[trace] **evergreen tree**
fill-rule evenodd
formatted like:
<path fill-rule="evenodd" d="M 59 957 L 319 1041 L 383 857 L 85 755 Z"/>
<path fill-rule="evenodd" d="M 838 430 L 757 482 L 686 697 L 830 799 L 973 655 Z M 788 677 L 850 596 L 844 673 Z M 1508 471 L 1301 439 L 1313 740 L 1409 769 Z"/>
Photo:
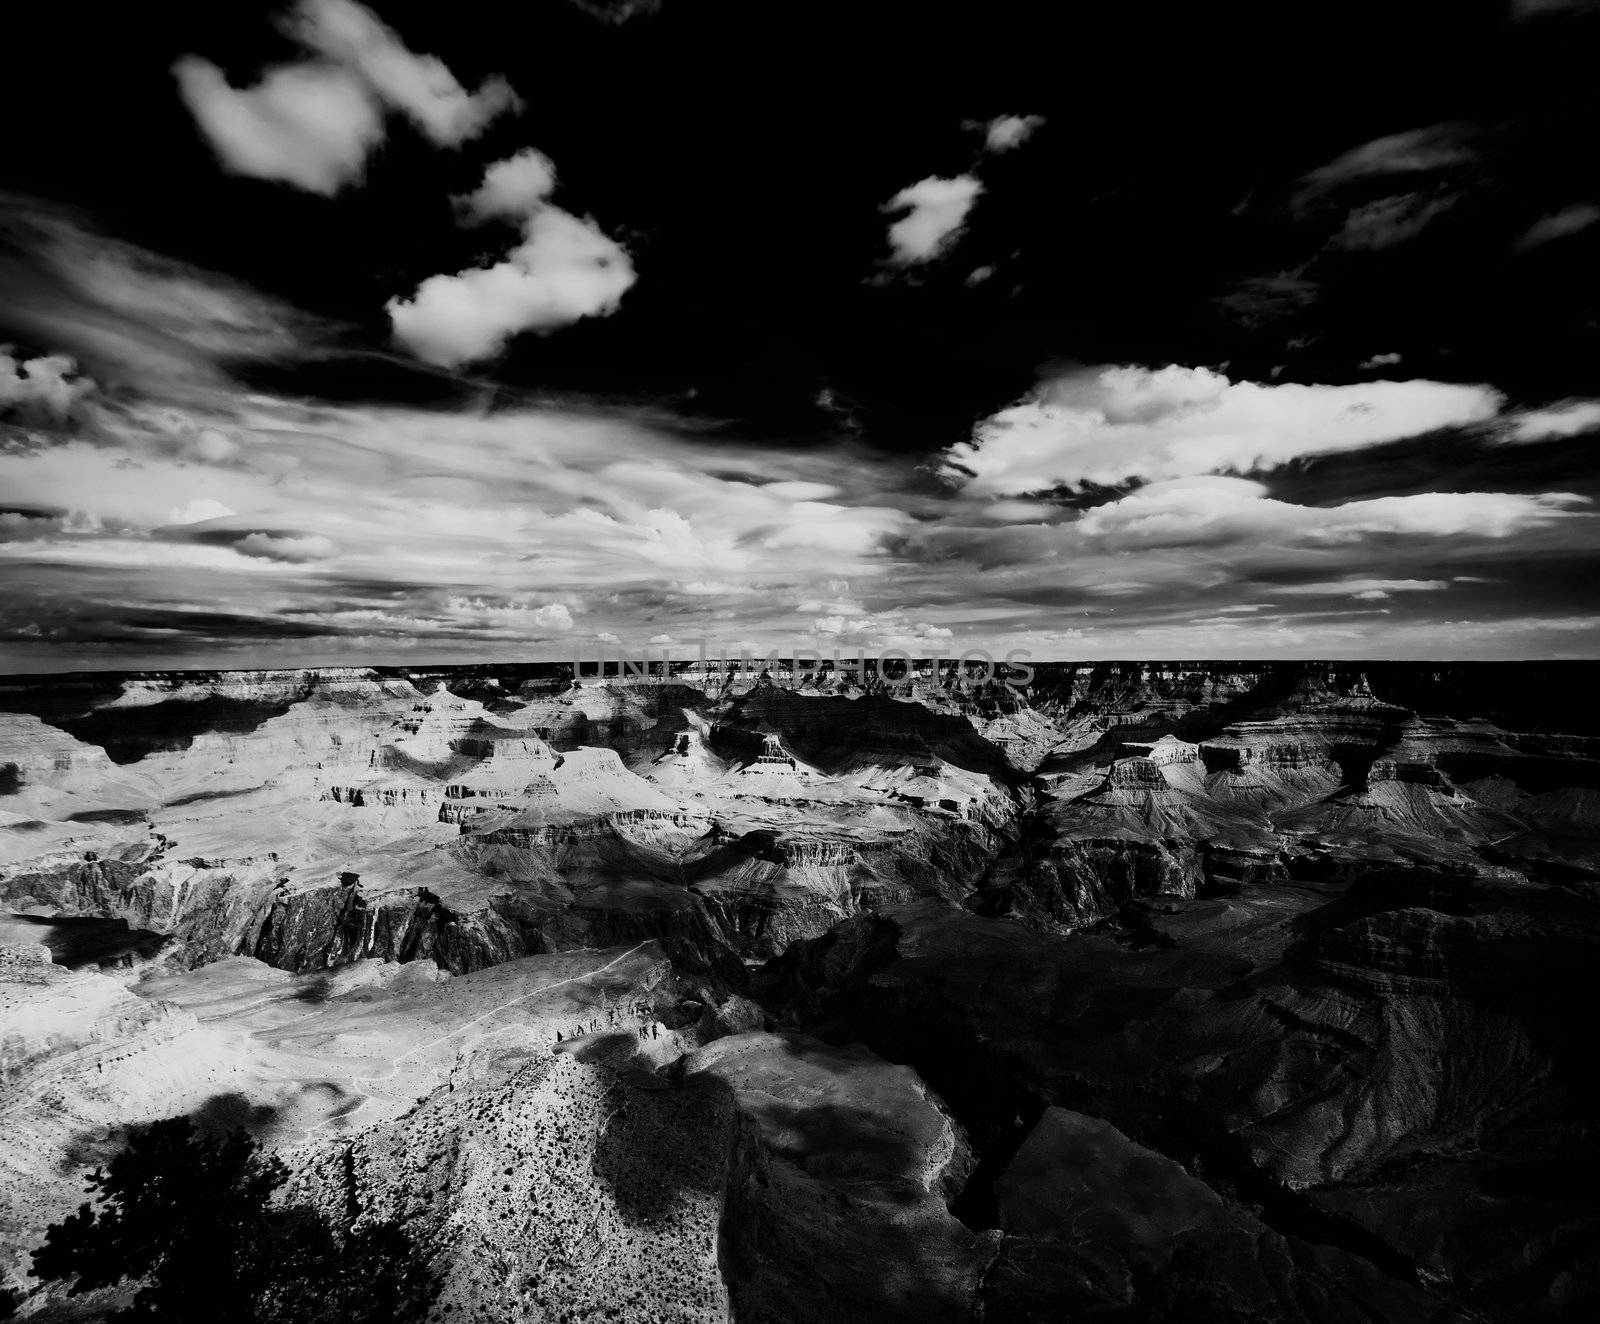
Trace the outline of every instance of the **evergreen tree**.
<path fill-rule="evenodd" d="M 94 1200 L 48 1230 L 43 1246 L 33 1254 L 32 1274 L 46 1281 L 69 1282 L 69 1296 L 128 1283 L 139 1284 L 129 1304 L 107 1317 L 116 1324 L 150 1321 L 172 1324 L 291 1324 L 317 1319 L 395 1324 L 423 1315 L 432 1281 L 400 1228 L 384 1224 L 338 1233 L 311 1209 L 273 1204 L 272 1197 L 288 1178 L 286 1167 L 241 1130 L 216 1138 L 200 1136 L 188 1118 L 173 1118 L 132 1129 L 127 1146 L 87 1180 Z"/>

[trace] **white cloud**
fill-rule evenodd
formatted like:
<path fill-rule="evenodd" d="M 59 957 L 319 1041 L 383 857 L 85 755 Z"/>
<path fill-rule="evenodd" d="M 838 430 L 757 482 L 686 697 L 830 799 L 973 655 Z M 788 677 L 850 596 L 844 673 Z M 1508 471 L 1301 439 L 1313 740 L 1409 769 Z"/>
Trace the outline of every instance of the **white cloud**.
<path fill-rule="evenodd" d="M 1254 540 L 1307 545 L 1351 544 L 1374 535 L 1504 537 L 1569 517 L 1588 500 L 1570 493 L 1523 494 L 1474 492 L 1418 494 L 1367 499 L 1330 507 L 1307 507 L 1268 498 L 1266 485 L 1237 478 L 1210 476 L 1169 480 L 1150 484 L 1114 502 L 1090 510 L 1069 529 L 1074 536 L 1117 549 L 1211 545 Z"/>
<path fill-rule="evenodd" d="M 1577 203 L 1541 218 L 1518 239 L 1516 246 L 1519 250 L 1527 250 L 1581 231 L 1600 221 L 1600 206 L 1590 203 Z"/>
<path fill-rule="evenodd" d="M 1600 400 L 1569 400 L 1543 409 L 1528 411 L 1513 416 L 1509 421 L 1510 425 L 1503 435 L 1503 439 L 1518 443 L 1557 439 L 1600 429 Z"/>
<path fill-rule="evenodd" d="M 909 265 L 928 261 L 948 247 L 960 230 L 982 189 L 980 182 L 970 174 L 949 179 L 930 177 L 901 190 L 884 207 L 884 211 L 907 213 L 890 225 L 888 235 L 894 254 L 893 261 L 900 265 Z"/>
<path fill-rule="evenodd" d="M 89 379 L 76 375 L 76 364 L 69 356 L 51 355 L 19 360 L 10 346 L 0 345 L 0 412 L 15 410 L 18 414 L 41 413 L 58 421 L 65 420 L 78 401 L 94 390 L 94 384 Z"/>
<path fill-rule="evenodd" d="M 1460 195 L 1411 192 L 1380 198 L 1351 209 L 1346 216 L 1342 228 L 1332 241 L 1335 246 L 1348 250 L 1374 251 L 1393 247 L 1414 240 L 1438 217 L 1454 207 Z"/>
<path fill-rule="evenodd" d="M 1348 151 L 1305 177 L 1306 189 L 1301 198 L 1350 182 L 1385 175 L 1429 173 L 1474 160 L 1475 154 L 1469 142 L 1475 133 L 1471 126 L 1457 123 L 1443 123 L 1405 131 L 1377 138 Z"/>
<path fill-rule="evenodd" d="M 1157 480 L 1278 465 L 1302 456 L 1356 449 L 1445 427 L 1479 422 L 1495 416 L 1502 399 L 1493 389 L 1423 381 L 1362 383 L 1340 386 L 1234 382 L 1210 369 L 1173 367 L 1158 370 L 1124 367 L 1085 370 L 1046 384 L 1029 399 L 978 424 L 972 441 L 953 446 L 945 454 L 945 473 L 973 495 L 1012 496 L 1062 485 Z"/>
<path fill-rule="evenodd" d="M 1440 591 L 1447 588 L 1449 581 L 1438 579 L 1421 580 L 1409 579 L 1349 578 L 1341 580 L 1278 586 L 1269 591 L 1280 595 L 1295 596 L 1347 596 L 1360 600 L 1385 600 L 1395 593 Z"/>
<path fill-rule="evenodd" d="M 237 550 L 248 556 L 293 563 L 301 563 L 325 560 L 337 555 L 338 547 L 329 539 L 320 535 L 275 535 L 253 531 L 235 544 Z"/>
<path fill-rule="evenodd" d="M 273 68 L 255 88 L 235 89 L 217 66 L 199 57 L 186 55 L 174 67 L 181 96 L 225 168 L 234 173 L 291 184 L 311 192 L 329 196 L 363 177 L 367 155 L 384 137 L 382 115 L 361 80 L 346 69 L 320 62 Z"/>
<path fill-rule="evenodd" d="M 216 64 L 195 55 L 183 56 L 173 67 L 181 97 L 226 169 L 247 176 L 277 181 L 328 196 L 362 179 L 369 154 L 385 138 L 384 107 L 402 112 L 437 145 L 454 148 L 479 135 L 495 117 L 521 104 L 503 78 L 490 78 L 477 93 L 469 94 L 438 57 L 414 55 L 371 11 L 349 0 L 302 0 L 284 27 L 318 58 L 273 68 L 253 88 L 234 88 Z"/>
<path fill-rule="evenodd" d="M 567 631 L 573 628 L 573 619 L 569 608 L 559 602 L 535 609 L 532 613 L 532 619 L 537 627 L 560 631 Z"/>
<path fill-rule="evenodd" d="M 522 221 L 541 205 L 556 186 L 554 163 L 535 149 L 529 148 L 487 167 L 482 183 L 473 193 L 455 201 L 475 220 L 496 218 Z"/>
<path fill-rule="evenodd" d="M 265 559 L 245 556 L 230 548 L 186 543 L 172 543 L 126 538 L 105 538 L 96 540 L 0 542 L 0 556 L 7 560 L 49 565 L 125 570 L 208 570 L 230 572 L 266 572 L 285 569 L 282 565 Z"/>
<path fill-rule="evenodd" d="M 790 480 L 763 484 L 763 490 L 773 496 L 790 501 L 825 501 L 840 494 L 841 489 L 836 484 Z"/>
<path fill-rule="evenodd" d="M 991 152 L 1005 152 L 1018 147 L 1046 122 L 1042 116 L 1003 115 L 986 123 L 985 148 Z"/>
<path fill-rule="evenodd" d="M 219 275 L 86 228 L 76 215 L 50 204 L 8 198 L 5 239 L 24 256 L 35 275 L 7 284 L 5 316 L 18 335 L 72 355 L 103 386 L 133 386 L 143 398 L 193 396 L 226 381 L 224 369 L 237 361 L 302 360 L 320 354 L 322 325 L 315 319 Z"/>
<path fill-rule="evenodd" d="M 359 75 L 378 99 L 404 114 L 438 146 L 454 147 L 481 134 L 493 119 L 521 103 L 502 77 L 491 78 L 474 94 L 467 93 L 441 59 L 430 55 L 416 55 L 409 51 L 396 33 L 369 10 L 351 0 L 303 0 L 287 26 L 304 45 Z"/>
<path fill-rule="evenodd" d="M 1359 370 L 1370 370 L 1380 367 L 1396 365 L 1401 362 L 1402 356 L 1396 352 L 1376 353 L 1358 365 Z"/>
<path fill-rule="evenodd" d="M 490 167 L 481 186 L 467 201 L 475 216 L 512 216 L 512 202 L 523 201 L 532 209 L 523 220 L 523 239 L 496 265 L 427 278 L 409 299 L 391 299 L 387 305 L 396 341 L 422 360 L 450 369 L 493 356 L 519 331 L 550 331 L 585 317 L 612 314 L 637 277 L 628 253 L 592 223 L 542 201 L 555 179 L 549 163 L 536 152 L 525 152 Z"/>
<path fill-rule="evenodd" d="M 237 512 L 217 500 L 209 498 L 194 498 L 182 507 L 176 507 L 171 510 L 167 522 L 174 525 L 191 524 L 233 516 Z"/>

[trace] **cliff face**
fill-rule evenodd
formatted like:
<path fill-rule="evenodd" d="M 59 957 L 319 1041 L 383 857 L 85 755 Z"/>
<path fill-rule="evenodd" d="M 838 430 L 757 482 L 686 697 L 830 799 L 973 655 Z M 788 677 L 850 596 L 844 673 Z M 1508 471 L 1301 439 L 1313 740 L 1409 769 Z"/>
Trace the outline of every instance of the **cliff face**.
<path fill-rule="evenodd" d="M 1600 730 L 1593 668 L 1233 663 L 1041 666 L 1026 692 L 975 678 L 658 677 L 576 685 L 530 668 L 93 677 L 1 686 L 0 901 L 10 911 L 131 926 L 111 979 L 16 957 L 1 984 L 25 991 L 33 1027 L 5 1040 L 6 1096 L 20 1145 L 0 1152 L 49 1197 L 5 1226 L 14 1257 L 74 1192 L 72 1169 L 116 1142 L 116 1126 L 166 1109 L 243 1119 L 292 1157 L 298 1191 L 332 1216 L 402 1221 L 443 1285 L 433 1318 L 652 1317 L 760 1320 L 1421 1320 L 1574 1318 L 1600 1299 L 1592 1199 L 1600 1107 L 1582 1071 L 1600 908 Z"/>

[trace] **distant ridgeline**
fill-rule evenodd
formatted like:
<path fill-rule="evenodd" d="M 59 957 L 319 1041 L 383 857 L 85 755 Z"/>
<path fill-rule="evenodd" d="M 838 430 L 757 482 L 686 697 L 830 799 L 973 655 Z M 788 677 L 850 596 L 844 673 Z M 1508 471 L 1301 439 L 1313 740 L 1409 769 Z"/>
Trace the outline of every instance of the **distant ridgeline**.
<path fill-rule="evenodd" d="M 1423 714 L 1488 720 L 1513 729 L 1600 735 L 1600 663 L 1585 661 L 1460 662 L 1176 660 L 1100 662 L 1032 662 L 1033 677 L 1020 693 L 1031 705 L 1094 703 L 1107 699 L 1225 703 L 1231 695 L 1253 706 L 1309 689 L 1368 698 Z M 387 683 L 409 683 L 427 691 L 441 684 L 457 695 L 491 704 L 498 696 L 570 686 L 574 669 L 571 660 L 276 670 L 110 671 L 0 676 L 0 711 L 29 713 L 105 750 L 118 763 L 155 751 L 186 748 L 193 736 L 207 732 L 248 732 L 313 694 L 336 701 L 345 693 L 353 701 Z M 695 687 L 728 674 L 714 662 L 673 661 L 667 675 L 596 676 L 593 662 L 580 662 L 580 684 L 673 683 Z M 830 663 L 796 672 L 784 665 L 765 671 L 770 682 L 789 687 L 812 679 L 877 678 L 876 660 L 867 657 L 860 672 L 834 677 Z M 905 665 L 896 657 L 884 671 L 887 687 L 904 680 Z M 932 664 L 919 658 L 909 667 L 913 679 L 932 677 Z M 950 677 L 952 662 L 940 663 L 939 679 Z"/>

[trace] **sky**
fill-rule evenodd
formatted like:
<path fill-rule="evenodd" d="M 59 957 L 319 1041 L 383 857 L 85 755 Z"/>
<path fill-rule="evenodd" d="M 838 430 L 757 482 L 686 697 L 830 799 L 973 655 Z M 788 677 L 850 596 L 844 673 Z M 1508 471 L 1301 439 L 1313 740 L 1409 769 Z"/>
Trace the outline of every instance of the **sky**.
<path fill-rule="evenodd" d="M 696 648 L 1027 652 L 1032 659 L 1594 657 L 1600 645 L 1600 113 L 1592 88 L 1600 6 L 1585 0 L 1182 7 L 639 0 L 115 6 L 63 0 L 7 16 L 6 151 L 0 162 L 0 671 L 536 660 Z"/>

